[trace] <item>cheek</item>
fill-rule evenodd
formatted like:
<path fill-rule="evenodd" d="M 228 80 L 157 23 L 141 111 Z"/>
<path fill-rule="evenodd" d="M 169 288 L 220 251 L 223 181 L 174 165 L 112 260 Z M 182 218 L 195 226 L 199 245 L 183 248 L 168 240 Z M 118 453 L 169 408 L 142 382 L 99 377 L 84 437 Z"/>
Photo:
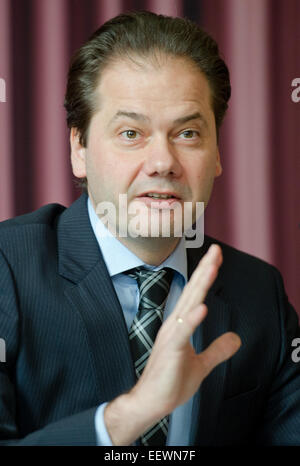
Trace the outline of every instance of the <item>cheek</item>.
<path fill-rule="evenodd" d="M 130 168 L 130 164 L 126 160 L 123 154 L 117 154 L 107 147 L 102 146 L 101 148 L 97 147 L 97 150 L 90 151 L 89 156 L 87 159 L 87 176 L 90 187 L 94 192 L 97 199 L 105 200 L 107 201 L 118 198 L 119 193 L 126 193 L 131 183 L 132 171 Z"/>
<path fill-rule="evenodd" d="M 87 159 L 87 170 L 90 176 L 97 177 L 100 179 L 102 179 L 108 176 L 113 173 L 114 164 L 113 161 L 113 157 L 110 156 L 110 153 L 105 146 L 98 141 L 95 141 L 89 148 Z"/>
<path fill-rule="evenodd" d="M 204 160 L 196 168 L 194 164 L 189 171 L 189 184 L 193 192 L 193 196 L 198 199 L 196 200 L 206 201 L 210 195 L 214 180 L 215 176 L 215 162 L 211 164 L 211 160 Z"/>
<path fill-rule="evenodd" d="M 207 159 L 203 158 L 200 163 L 198 163 L 195 167 L 194 163 L 189 169 L 190 176 L 194 179 L 196 184 L 200 182 L 204 182 L 212 178 L 214 178 L 215 170 L 215 161 L 212 163 L 211 159 Z"/>

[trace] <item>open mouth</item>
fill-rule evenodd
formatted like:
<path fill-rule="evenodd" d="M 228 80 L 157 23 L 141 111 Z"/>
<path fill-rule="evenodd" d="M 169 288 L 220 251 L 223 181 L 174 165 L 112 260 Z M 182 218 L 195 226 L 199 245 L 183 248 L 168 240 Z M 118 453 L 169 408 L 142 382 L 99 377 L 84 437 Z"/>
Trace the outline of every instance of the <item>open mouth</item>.
<path fill-rule="evenodd" d="M 136 198 L 137 200 L 141 201 L 148 206 L 156 207 L 167 208 L 177 201 L 178 202 L 180 201 L 180 197 L 177 194 L 173 193 L 167 193 L 147 192 L 149 193 L 144 193 L 140 195 Z"/>
<path fill-rule="evenodd" d="M 154 192 L 146 192 L 138 196 L 139 198 L 141 197 L 145 197 L 153 199 L 160 199 L 158 200 L 165 199 L 180 199 L 180 198 L 176 193 L 170 192 L 164 192 L 166 193 L 161 192 L 157 192 L 153 191 Z"/>

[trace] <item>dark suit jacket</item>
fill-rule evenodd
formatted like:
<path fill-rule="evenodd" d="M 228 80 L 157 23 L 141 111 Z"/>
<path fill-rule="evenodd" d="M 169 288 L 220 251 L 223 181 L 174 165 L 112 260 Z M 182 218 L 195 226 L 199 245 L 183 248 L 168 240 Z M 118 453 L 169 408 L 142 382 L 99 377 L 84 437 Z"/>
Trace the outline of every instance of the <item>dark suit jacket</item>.
<path fill-rule="evenodd" d="M 135 380 L 128 339 L 128 333 L 119 302 L 90 224 L 86 206 L 87 196 L 83 195 L 69 209 L 57 204 L 45 206 L 35 212 L 3 222 L 0 226 L 0 337 L 6 341 L 6 362 L 0 363 L 0 438 L 2 444 L 33 445 L 96 445 L 94 422 L 95 411 L 100 403 L 110 400 L 131 388 Z M 193 409 L 192 437 L 194 445 L 223 445 L 258 444 L 300 445 L 300 365 L 291 361 L 291 340 L 299 335 L 297 315 L 288 303 L 280 275 L 276 269 L 260 260 L 220 243 L 223 251 L 224 261 L 217 278 L 206 299 L 209 311 L 207 318 L 195 333 L 195 345 L 198 353 L 219 335 L 230 330 L 237 332 L 242 339 L 242 347 L 233 358 L 217 367 L 205 380 L 195 398 Z M 191 275 L 201 256 L 215 240 L 207 237 L 201 250 L 188 249 L 188 275 Z"/>

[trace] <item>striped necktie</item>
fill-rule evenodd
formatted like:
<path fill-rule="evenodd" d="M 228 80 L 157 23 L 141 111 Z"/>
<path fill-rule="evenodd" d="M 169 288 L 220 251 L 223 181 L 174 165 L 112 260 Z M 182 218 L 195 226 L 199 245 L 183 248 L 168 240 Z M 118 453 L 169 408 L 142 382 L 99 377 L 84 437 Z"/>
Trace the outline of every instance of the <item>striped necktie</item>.
<path fill-rule="evenodd" d="M 137 267 L 124 273 L 137 280 L 140 292 L 139 308 L 130 329 L 129 334 L 130 345 L 134 363 L 134 366 L 137 378 L 140 377 L 151 353 L 155 339 L 163 320 L 163 312 L 169 291 L 173 276 L 173 270 L 169 268 L 165 268 L 158 271 L 152 271 L 142 267 Z M 168 426 L 169 420 L 167 415 L 153 426 L 141 436 L 141 441 L 142 445 L 153 446 L 158 446 L 165 445 L 168 431 Z"/>

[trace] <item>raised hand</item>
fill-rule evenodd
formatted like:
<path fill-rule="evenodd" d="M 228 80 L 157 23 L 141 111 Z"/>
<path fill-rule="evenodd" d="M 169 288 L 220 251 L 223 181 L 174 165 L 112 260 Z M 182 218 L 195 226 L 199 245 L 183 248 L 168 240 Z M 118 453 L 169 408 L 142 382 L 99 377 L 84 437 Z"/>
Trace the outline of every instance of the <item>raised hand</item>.
<path fill-rule="evenodd" d="M 117 398 L 113 402 L 109 403 L 105 411 L 105 420 L 108 431 L 115 445 L 127 445 L 131 443 L 152 425 L 171 412 L 178 406 L 186 402 L 198 389 L 203 380 L 217 365 L 231 357 L 240 348 L 241 340 L 235 333 L 229 332 L 222 335 L 209 345 L 209 347 L 200 354 L 196 354 L 190 342 L 190 338 L 197 326 L 201 324 L 208 312 L 207 308 L 203 303 L 210 287 L 216 278 L 219 268 L 222 263 L 222 255 L 221 248 L 214 243 L 200 261 L 191 278 L 185 287 L 181 296 L 173 312 L 161 327 L 154 344 L 151 355 L 143 372 L 137 383 L 130 392 Z"/>

